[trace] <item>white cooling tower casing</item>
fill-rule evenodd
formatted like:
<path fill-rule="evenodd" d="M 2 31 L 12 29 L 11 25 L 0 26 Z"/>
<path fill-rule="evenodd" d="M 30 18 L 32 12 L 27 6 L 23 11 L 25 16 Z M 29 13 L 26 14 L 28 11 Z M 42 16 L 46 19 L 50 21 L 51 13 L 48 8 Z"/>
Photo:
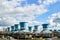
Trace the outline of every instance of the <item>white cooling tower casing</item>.
<path fill-rule="evenodd" d="M 40 33 L 43 29 L 44 28 L 40 25 L 39 24 L 37 33 Z"/>
<path fill-rule="evenodd" d="M 25 28 L 25 31 L 28 32 L 28 23 L 25 23 L 25 27 L 24 25 Z"/>
<path fill-rule="evenodd" d="M 7 31 L 8 29 L 9 28 L 9 33 L 11 31 L 11 27 L 9 27 L 8 26 Z"/>
<path fill-rule="evenodd" d="M 60 30 L 60 29 L 59 25 L 58 27 L 54 26 L 56 27 L 48 27 L 47 30 L 53 30 L 51 31 L 58 30 L 56 31 Z"/>
<path fill-rule="evenodd" d="M 21 31 L 23 32 L 28 32 L 28 22 L 24 22 L 24 29 L 26 29 Z M 21 26 L 20 27 L 21 29 Z"/>
<path fill-rule="evenodd" d="M 40 33 L 43 29 L 44 28 L 40 25 L 38 25 L 38 29 L 37 29 L 36 33 Z M 34 31 L 34 26 L 33 29 Z"/>

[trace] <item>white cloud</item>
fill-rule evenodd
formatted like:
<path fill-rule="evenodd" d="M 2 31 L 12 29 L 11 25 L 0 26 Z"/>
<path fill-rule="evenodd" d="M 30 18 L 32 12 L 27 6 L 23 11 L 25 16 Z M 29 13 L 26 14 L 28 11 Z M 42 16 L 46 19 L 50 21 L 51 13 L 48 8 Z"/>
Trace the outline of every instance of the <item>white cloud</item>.
<path fill-rule="evenodd" d="M 29 26 L 32 26 L 37 25 L 41 26 L 41 23 L 37 21 L 29 21 Z"/>
<path fill-rule="evenodd" d="M 39 4 L 43 3 L 41 4 L 45 5 L 48 5 L 53 4 L 59 1 L 60 0 L 38 0 Z"/>
<path fill-rule="evenodd" d="M 49 21 L 51 26 L 55 26 L 55 25 L 60 26 L 59 23 L 60 25 L 60 22 L 57 22 L 57 25 L 56 22 L 53 22 L 55 19 L 60 18 L 60 12 L 59 12 L 52 14 L 49 18 L 48 23 Z"/>
<path fill-rule="evenodd" d="M 39 4 L 42 3 L 42 0 L 38 0 Z"/>
<path fill-rule="evenodd" d="M 33 4 L 29 5 L 27 4 L 23 7 L 19 6 L 20 4 L 21 6 L 21 2 L 24 1 L 26 2 L 26 0 L 16 0 L 8 1 L 4 0 L 6 1 L 2 0 L 0 3 L 1 3 L 0 6 L 1 6 L 0 9 L 0 22 L 1 20 L 4 24 L 5 22 L 7 26 L 7 24 L 10 25 L 11 25 L 20 21 L 28 21 L 28 22 L 33 20 L 37 17 L 34 15 L 40 15 L 48 11 L 46 7 L 43 5 L 42 4 L 40 5 Z M 19 7 L 17 7 L 18 5 Z M 24 16 L 25 16 L 25 17 L 24 18 Z M 1 24 L 2 24 L 2 23 L 1 22 Z"/>
<path fill-rule="evenodd" d="M 46 0 L 42 2 L 44 3 L 42 4 L 49 5 L 57 2 L 59 0 Z"/>
<path fill-rule="evenodd" d="M 5 0 L 1 0 L 0 3 L 0 23 L 2 21 L 1 25 L 2 23 L 6 23 L 7 26 L 7 24 L 11 25 L 20 21 L 28 21 L 28 22 L 33 20 L 37 17 L 34 15 L 40 15 L 48 11 L 48 10 L 45 5 L 46 3 L 38 5 L 34 4 L 28 5 L 27 2 L 26 0 L 13 0 L 9 1 Z M 55 2 L 55 0 L 50 0 L 52 1 L 48 0 L 43 1 L 48 3 L 46 4 L 49 4 Z M 21 2 L 24 1 L 26 2 L 26 3 L 24 7 L 21 7 Z M 39 0 L 40 3 L 42 0 Z M 17 6 L 18 6 L 18 7 L 17 8 Z M 24 18 L 24 16 L 25 16 L 25 17 Z M 13 21 L 12 22 L 12 20 L 13 20 Z"/>
<path fill-rule="evenodd" d="M 16 24 L 14 23 L 18 23 L 18 22 L 15 18 L 7 16 L 3 16 L 5 17 L 1 17 L 0 20 L 1 18 L 0 23 L 1 21 L 0 26 L 10 26 Z"/>

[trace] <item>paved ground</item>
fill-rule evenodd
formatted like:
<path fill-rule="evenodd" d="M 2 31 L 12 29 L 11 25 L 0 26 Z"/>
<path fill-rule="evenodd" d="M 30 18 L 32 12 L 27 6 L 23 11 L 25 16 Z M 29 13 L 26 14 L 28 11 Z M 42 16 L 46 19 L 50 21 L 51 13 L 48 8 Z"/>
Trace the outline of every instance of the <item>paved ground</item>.
<path fill-rule="evenodd" d="M 47 40 L 60 40 L 60 38 L 54 37 L 52 38 L 47 38 Z"/>
<path fill-rule="evenodd" d="M 60 38 L 52 38 L 52 40 L 60 40 Z"/>
<path fill-rule="evenodd" d="M 0 38 L 0 40 L 17 40 L 11 37 L 10 39 L 4 38 Z"/>
<path fill-rule="evenodd" d="M 60 38 L 49 38 L 46 40 L 60 40 Z M 0 40 L 9 40 L 9 39 L 6 38 L 2 39 L 4 38 L 0 38 Z M 11 38 L 10 40 L 16 40 L 18 39 Z M 25 40 L 25 39 L 24 38 L 24 40 Z M 35 38 L 35 40 L 36 40 L 36 39 Z"/>
<path fill-rule="evenodd" d="M 24 39 L 25 40 L 60 40 L 60 38 L 47 38 L 45 39 Z M 20 39 L 20 40 L 24 40 L 22 39 Z"/>
<path fill-rule="evenodd" d="M 9 40 L 7 39 L 1 39 L 0 37 L 0 40 Z"/>

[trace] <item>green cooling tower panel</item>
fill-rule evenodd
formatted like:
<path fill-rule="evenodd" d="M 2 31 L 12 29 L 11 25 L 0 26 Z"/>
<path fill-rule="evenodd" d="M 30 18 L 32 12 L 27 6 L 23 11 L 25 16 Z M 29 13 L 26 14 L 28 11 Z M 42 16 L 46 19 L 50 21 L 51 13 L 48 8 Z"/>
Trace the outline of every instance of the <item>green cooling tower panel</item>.
<path fill-rule="evenodd" d="M 15 24 L 15 31 L 18 31 L 18 24 Z"/>
<path fill-rule="evenodd" d="M 25 22 L 20 22 L 20 27 L 25 27 Z"/>
<path fill-rule="evenodd" d="M 32 27 L 28 27 L 28 30 L 31 31 L 32 29 Z"/>
<path fill-rule="evenodd" d="M 8 31 L 10 31 L 10 28 L 8 26 Z"/>
<path fill-rule="evenodd" d="M 11 31 L 14 31 L 14 26 L 11 26 Z"/>
<path fill-rule="evenodd" d="M 26 24 L 28 22 L 20 22 L 20 28 L 21 30 L 25 30 Z"/>
<path fill-rule="evenodd" d="M 38 25 L 35 25 L 34 28 L 36 31 L 38 29 Z"/>

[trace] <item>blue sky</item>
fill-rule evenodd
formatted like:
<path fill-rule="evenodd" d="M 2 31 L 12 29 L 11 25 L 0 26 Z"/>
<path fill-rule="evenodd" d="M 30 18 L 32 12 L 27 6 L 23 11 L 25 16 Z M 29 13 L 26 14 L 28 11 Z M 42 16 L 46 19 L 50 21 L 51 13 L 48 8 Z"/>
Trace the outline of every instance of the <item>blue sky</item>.
<path fill-rule="evenodd" d="M 53 19 L 52 14 L 55 18 L 55 14 L 56 16 L 58 13 L 60 19 L 60 0 L 0 0 L 0 27 L 5 27 L 11 26 L 15 24 L 19 24 L 17 23 L 24 21 L 25 22 L 29 22 L 30 24 L 28 25 L 40 25 L 41 23 L 42 22 L 46 22 L 48 19 L 49 21 L 47 22 L 50 22 L 50 23 L 52 26 L 55 25 L 52 21 L 53 20 Z M 50 19 L 52 19 L 52 20 L 49 20 L 50 15 L 52 17 Z M 59 27 L 60 25 L 60 24 L 58 25 Z M 0 28 L 1 29 L 3 28 Z"/>
<path fill-rule="evenodd" d="M 60 8 L 60 2 L 57 2 L 48 6 L 47 7 L 49 11 L 43 14 L 38 16 L 36 20 L 41 21 L 39 22 L 44 22 L 49 19 L 48 18 L 48 17 L 55 13 L 57 14 L 57 12 L 60 12 L 59 6 Z"/>
<path fill-rule="evenodd" d="M 1 26 L 3 22 L 4 24 L 3 25 L 11 25 L 17 23 L 21 21 L 26 21 L 31 22 L 35 21 L 36 22 L 45 22 L 50 18 L 47 18 L 51 16 L 51 15 L 56 13 L 56 15 L 59 11 L 60 12 L 60 8 L 59 10 L 60 6 L 60 1 L 58 0 L 4 0 L 0 2 L 1 6 L 0 4 L 0 21 L 1 23 L 0 24 Z M 7 19 L 8 19 L 8 20 L 7 21 Z M 27 19 L 28 19 L 28 20 L 27 21 Z M 13 21 L 12 22 L 12 20 L 13 20 Z M 60 14 L 60 13 L 59 13 L 59 14 Z"/>
<path fill-rule="evenodd" d="M 48 20 L 48 17 L 55 13 L 60 12 L 60 8 L 59 10 L 60 6 L 60 2 L 58 0 L 58 2 L 48 5 L 46 5 L 46 6 L 49 11 L 41 15 L 38 15 L 35 20 L 42 22 L 46 22 L 44 21 Z M 38 1 L 36 0 L 27 0 L 28 4 L 30 5 L 34 3 L 37 5 L 39 5 Z M 41 1 L 43 2 L 44 0 Z"/>
<path fill-rule="evenodd" d="M 60 12 L 60 8 L 59 10 L 60 5 L 60 1 L 57 2 L 49 5 L 46 5 L 46 6 L 49 11 L 41 15 L 38 15 L 35 20 L 39 21 L 40 22 L 44 22 L 49 19 L 48 18 L 48 17 L 55 13 Z M 38 1 L 36 0 L 27 0 L 28 5 L 34 4 L 39 5 Z M 44 0 L 41 1 L 43 2 Z M 22 3 L 21 5 L 23 5 Z M 24 6 L 25 6 L 25 5 L 24 4 Z"/>

